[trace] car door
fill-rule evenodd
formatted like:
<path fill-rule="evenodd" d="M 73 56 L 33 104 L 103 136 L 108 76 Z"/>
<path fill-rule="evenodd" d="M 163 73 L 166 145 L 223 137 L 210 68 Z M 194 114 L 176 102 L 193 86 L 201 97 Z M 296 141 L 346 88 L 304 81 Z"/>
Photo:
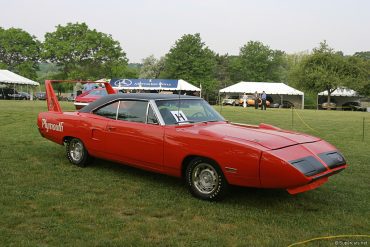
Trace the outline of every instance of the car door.
<path fill-rule="evenodd" d="M 106 145 L 107 151 L 109 152 L 122 162 L 131 164 L 152 170 L 158 171 L 162 170 L 163 158 L 163 150 L 164 130 L 163 126 L 160 125 L 151 105 L 148 101 L 132 100 L 120 100 L 119 103 L 116 119 L 108 120 L 107 126 Z"/>
<path fill-rule="evenodd" d="M 116 118 L 119 102 L 115 101 L 101 107 L 95 110 L 92 114 L 90 113 L 86 114 L 82 114 L 83 118 L 87 123 L 87 126 L 90 130 L 89 134 L 89 138 L 86 144 L 91 151 L 93 152 L 96 157 L 106 159 L 112 159 L 110 151 L 106 148 L 110 141 L 108 136 L 109 132 L 107 130 L 107 124 L 109 120 L 115 120 Z"/>

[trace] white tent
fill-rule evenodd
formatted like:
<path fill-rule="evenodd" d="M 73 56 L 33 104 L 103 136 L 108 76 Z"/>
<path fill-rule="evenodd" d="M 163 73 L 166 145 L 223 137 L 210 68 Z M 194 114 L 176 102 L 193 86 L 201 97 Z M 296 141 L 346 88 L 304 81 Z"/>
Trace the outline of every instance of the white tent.
<path fill-rule="evenodd" d="M 120 79 L 118 80 L 111 81 L 112 88 L 113 87 L 118 89 L 141 90 L 158 90 L 179 91 L 201 91 L 201 89 L 181 79 L 177 80 L 155 79 Z M 167 81 L 175 82 L 177 82 L 169 85 L 175 85 L 173 86 L 163 86 L 161 85 L 165 85 Z"/>
<path fill-rule="evenodd" d="M 24 85 L 39 86 L 39 83 L 31 80 L 7 70 L 0 70 L 0 83 L 9 84 L 17 84 Z"/>
<path fill-rule="evenodd" d="M 19 75 L 7 70 L 0 70 L 0 84 L 11 84 L 15 89 L 15 85 L 26 85 L 28 89 L 28 86 L 37 86 L 41 85 L 37 82 L 33 81 L 29 79 Z M 32 90 L 31 88 L 30 99 L 33 100 L 33 95 Z"/>
<path fill-rule="evenodd" d="M 304 93 L 283 83 L 269 82 L 245 82 L 243 81 L 238 83 L 222 89 L 221 88 L 220 93 L 243 93 L 252 94 L 256 92 L 260 93 L 263 91 L 265 91 L 267 95 L 278 95 L 282 96 L 286 95 L 291 96 L 296 96 L 301 97 L 299 104 L 301 104 L 302 110 L 304 106 Z"/>
<path fill-rule="evenodd" d="M 251 94 L 255 92 L 259 92 L 265 91 L 267 95 L 268 94 L 276 94 L 297 95 L 304 95 L 304 93 L 289 86 L 283 83 L 267 82 L 243 82 L 243 81 L 238 83 L 220 90 L 220 92 L 231 93 L 244 93 Z"/>
<path fill-rule="evenodd" d="M 359 96 L 357 92 L 351 89 L 343 87 L 336 89 L 332 94 L 331 92 L 331 96 L 336 96 L 351 97 L 355 97 Z M 327 96 L 328 94 L 327 90 L 324 91 L 319 93 L 318 95 L 323 96 Z"/>
<path fill-rule="evenodd" d="M 355 91 L 351 89 L 343 87 L 341 87 L 332 92 L 330 96 L 331 97 L 331 101 L 336 104 L 338 110 L 342 106 L 348 102 L 357 102 L 359 101 L 364 97 L 360 95 Z M 324 102 L 328 101 L 328 93 L 326 89 L 325 91 L 318 93 L 317 98 L 317 102 L 318 106 Z"/>

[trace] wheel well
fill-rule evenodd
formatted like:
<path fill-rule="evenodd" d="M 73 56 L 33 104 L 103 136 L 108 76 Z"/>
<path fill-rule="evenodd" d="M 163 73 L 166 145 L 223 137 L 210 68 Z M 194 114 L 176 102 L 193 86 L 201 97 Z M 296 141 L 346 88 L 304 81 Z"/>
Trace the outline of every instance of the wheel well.
<path fill-rule="evenodd" d="M 63 143 L 65 143 L 69 141 L 73 138 L 75 137 L 70 136 L 66 136 L 64 137 L 63 138 Z"/>
<path fill-rule="evenodd" d="M 186 157 L 185 157 L 183 161 L 182 162 L 181 173 L 181 177 L 184 178 L 185 178 L 186 169 L 191 160 L 193 160 L 195 158 L 203 158 L 212 162 L 216 165 L 222 170 L 218 163 L 214 160 L 210 158 L 204 156 L 194 155 L 190 155 Z"/>

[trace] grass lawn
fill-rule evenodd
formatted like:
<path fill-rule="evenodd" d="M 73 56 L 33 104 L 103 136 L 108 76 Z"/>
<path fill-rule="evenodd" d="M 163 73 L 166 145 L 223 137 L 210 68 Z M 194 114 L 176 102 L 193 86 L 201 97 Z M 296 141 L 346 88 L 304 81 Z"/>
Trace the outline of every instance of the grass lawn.
<path fill-rule="evenodd" d="M 84 169 L 73 166 L 65 158 L 65 148 L 40 137 L 36 125 L 37 113 L 46 109 L 46 102 L 18 102 L 1 100 L 0 105 L 0 246 L 45 246 L 49 245 L 88 246 L 119 246 L 140 245 L 179 246 L 286 246 L 293 243 L 322 236 L 357 234 L 370 234 L 370 113 L 333 111 L 297 110 L 293 117 L 293 129 L 321 137 L 338 147 L 346 155 L 350 168 L 330 178 L 328 183 L 315 190 L 293 196 L 282 190 L 267 190 L 248 188 L 233 188 L 227 198 L 221 202 L 213 203 L 197 200 L 190 195 L 181 181 L 175 178 L 154 174 L 107 161 L 97 160 L 90 166 Z M 239 107 L 221 107 L 216 106 L 229 121 L 253 124 L 263 122 L 292 130 L 292 110 L 270 109 L 263 111 Z M 334 246 L 334 240 L 326 240 L 303 246 Z M 366 137 L 362 142 L 362 118 L 365 117 Z M 363 240 L 370 244 L 370 238 L 350 238 L 342 238 L 342 240 Z M 70 103 L 63 103 L 64 108 L 74 109 Z"/>

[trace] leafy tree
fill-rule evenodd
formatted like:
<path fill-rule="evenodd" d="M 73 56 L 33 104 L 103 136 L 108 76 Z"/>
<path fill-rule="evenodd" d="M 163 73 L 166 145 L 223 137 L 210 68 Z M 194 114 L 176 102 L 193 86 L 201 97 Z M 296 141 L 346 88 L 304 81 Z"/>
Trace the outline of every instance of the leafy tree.
<path fill-rule="evenodd" d="M 229 56 L 229 64 L 230 74 L 231 84 L 233 84 L 239 82 L 243 80 L 243 74 L 242 76 L 243 68 L 242 70 L 241 58 L 240 60 L 239 56 Z"/>
<path fill-rule="evenodd" d="M 272 50 L 266 45 L 258 41 L 250 41 L 242 47 L 241 47 L 239 55 L 241 73 L 243 80 L 250 81 L 280 81 L 285 67 L 284 52 L 277 50 Z"/>
<path fill-rule="evenodd" d="M 218 84 L 218 89 L 225 87 L 229 85 L 231 81 L 231 78 L 230 59 L 228 55 L 229 54 L 221 55 L 217 54 L 215 57 L 216 61 L 215 73 L 215 77 Z"/>
<path fill-rule="evenodd" d="M 286 80 L 287 84 L 292 86 L 295 87 L 300 87 L 300 85 L 297 85 L 296 74 L 295 72 L 302 61 L 304 59 L 309 55 L 309 52 L 307 51 L 303 52 L 301 52 L 290 54 L 286 54 L 285 61 L 286 59 L 287 66 L 286 75 Z"/>
<path fill-rule="evenodd" d="M 214 74 L 216 64 L 214 52 L 209 49 L 201 39 L 200 34 L 198 33 L 193 35 L 189 34 L 183 35 L 180 39 L 176 41 L 166 56 L 165 65 L 165 75 L 170 78 L 183 79 L 188 81 L 196 86 L 202 85 L 203 94 L 207 98 L 212 91 L 213 93 L 216 89 Z"/>
<path fill-rule="evenodd" d="M 126 55 L 120 46 L 119 42 L 114 40 L 111 36 L 97 31 L 89 29 L 85 23 L 69 23 L 65 26 L 58 25 L 55 32 L 45 34 L 45 40 L 43 44 L 43 58 L 50 62 L 57 64 L 61 69 L 60 79 L 94 79 L 110 77 L 123 77 L 127 71 L 127 60 Z"/>
<path fill-rule="evenodd" d="M 36 38 L 25 31 L 21 29 L 12 28 L 6 29 L 0 28 L 0 67 L 3 69 L 7 69 L 14 72 L 31 79 L 37 79 L 36 71 L 38 70 L 38 65 L 40 54 L 40 42 Z"/>
<path fill-rule="evenodd" d="M 357 52 L 353 55 L 356 57 L 359 57 L 364 59 L 366 60 L 370 60 L 370 51 L 365 51 L 363 52 Z"/>
<path fill-rule="evenodd" d="M 140 71 L 140 78 L 159 78 L 159 77 L 161 73 L 164 69 L 165 63 L 164 57 L 157 59 L 153 56 L 155 55 L 152 55 L 148 57 L 144 59 L 143 58 L 142 65 Z"/>
<path fill-rule="evenodd" d="M 370 96 L 370 60 L 362 57 L 354 55 L 354 56 L 347 57 L 348 62 L 350 66 L 347 73 L 356 75 L 356 78 L 347 86 L 355 90 L 361 95 L 366 96 Z"/>
<path fill-rule="evenodd" d="M 327 45 L 325 41 L 320 44 L 319 48 L 314 48 L 312 54 L 304 58 L 293 72 L 298 84 L 303 89 L 316 93 L 323 91 L 328 91 L 328 102 L 330 102 L 330 98 L 333 91 L 334 91 L 339 87 L 351 87 L 356 83 L 365 84 L 366 76 L 365 70 L 363 69 L 351 59 L 343 56 L 335 51 Z"/>

